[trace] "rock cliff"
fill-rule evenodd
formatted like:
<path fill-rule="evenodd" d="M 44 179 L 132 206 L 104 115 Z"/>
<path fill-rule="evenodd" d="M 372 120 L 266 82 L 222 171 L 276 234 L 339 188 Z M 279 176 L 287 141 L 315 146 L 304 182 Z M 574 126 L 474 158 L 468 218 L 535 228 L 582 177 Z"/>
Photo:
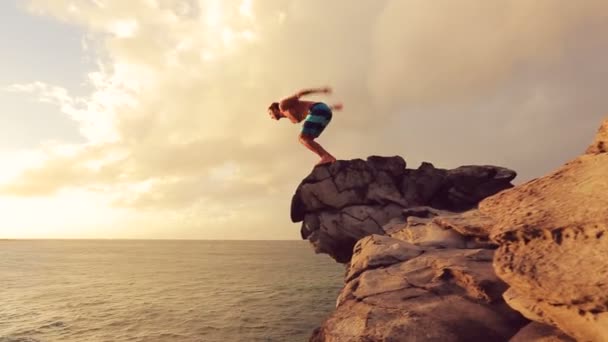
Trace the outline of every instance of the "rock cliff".
<path fill-rule="evenodd" d="M 510 286 L 504 296 L 509 304 L 530 319 L 553 326 L 579 341 L 608 341 L 608 133 L 608 118 L 600 128 L 594 142 L 584 154 L 545 176 L 531 181 L 482 201 L 479 206 L 480 211 L 492 218 L 494 223 L 490 231 L 491 240 L 500 245 L 494 260 L 495 272 Z"/>
<path fill-rule="evenodd" d="M 468 165 L 449 170 L 437 168 L 426 162 L 416 169 L 407 169 L 405 161 L 399 156 L 349 160 L 315 168 L 302 182 L 292 198 L 291 221 L 301 222 L 302 239 L 308 239 L 317 253 L 325 253 L 346 266 L 345 284 L 337 301 L 336 310 L 311 336 L 312 341 L 608 341 L 608 264 L 606 254 L 608 247 L 608 119 L 601 127 L 593 143 L 584 154 L 548 175 L 515 187 L 511 183 L 517 173 L 504 167 Z"/>
<path fill-rule="evenodd" d="M 389 222 L 398 223 L 406 219 L 402 214 L 403 209 L 424 206 L 455 211 L 462 211 L 475 207 L 479 201 L 502 190 L 512 187 L 511 181 L 517 174 L 513 171 L 505 168 L 493 166 L 463 166 L 450 170 L 435 168 L 431 163 L 422 163 L 418 169 L 406 169 L 406 162 L 399 156 L 389 157 L 371 156 L 366 161 L 359 159 L 336 162 L 328 166 L 315 167 L 310 175 L 302 181 L 292 199 L 291 208 L 291 218 L 293 222 L 302 222 L 301 237 L 310 241 L 318 253 L 327 253 L 339 262 L 345 263 L 350 260 L 355 242 L 368 235 L 375 234 L 386 235 L 384 226 Z"/>

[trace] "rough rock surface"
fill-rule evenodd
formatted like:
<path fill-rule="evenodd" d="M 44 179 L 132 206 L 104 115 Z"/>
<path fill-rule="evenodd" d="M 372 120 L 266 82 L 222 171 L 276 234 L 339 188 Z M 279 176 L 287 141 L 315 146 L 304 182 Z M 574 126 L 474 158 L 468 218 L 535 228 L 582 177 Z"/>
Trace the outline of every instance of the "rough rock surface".
<path fill-rule="evenodd" d="M 383 226 L 395 219 L 403 219 L 403 209 L 420 206 L 427 206 L 459 212 L 473 208 L 484 198 L 512 187 L 511 181 L 517 176 L 514 171 L 501 167 L 485 165 L 481 166 L 467 165 L 449 170 L 436 168 L 430 163 L 422 163 L 418 169 L 406 169 L 406 162 L 399 156 L 390 157 L 370 156 L 367 160 L 357 159 L 347 161 L 343 160 L 327 165 L 315 167 L 310 175 L 304 179 L 297 189 L 292 199 L 291 208 L 291 218 L 294 223 L 302 221 L 301 236 L 311 242 L 317 253 L 327 253 L 339 262 L 346 263 L 350 260 L 355 243 L 360 239 L 371 234 L 386 235 Z"/>
<path fill-rule="evenodd" d="M 389 236 L 372 235 L 362 239 L 357 243 L 345 280 L 345 286 L 338 299 L 337 309 L 325 323 L 313 333 L 310 341 L 508 341 L 527 321 L 504 303 L 502 295 L 506 285 L 496 277 L 492 268 L 493 249 L 445 249 L 418 246 Z"/>
<path fill-rule="evenodd" d="M 387 235 L 415 244 L 428 247 L 465 249 L 470 248 L 482 248 L 493 249 L 498 246 L 489 241 L 489 228 L 494 222 L 477 210 L 470 210 L 462 213 L 458 213 L 426 207 L 415 207 L 403 210 L 404 222 L 399 220 L 393 220 L 383 227 Z"/>
<path fill-rule="evenodd" d="M 584 154 L 548 175 L 515 187 L 509 185 L 516 173 L 506 169 L 489 166 L 467 166 L 451 170 L 437 169 L 425 162 L 417 170 L 407 170 L 401 158 L 372 157 L 367 160 L 342 161 L 330 166 L 319 167 L 301 184 L 292 200 L 292 219 L 296 222 L 302 221 L 302 237 L 311 241 L 316 251 L 330 254 L 333 258 L 348 265 L 344 287 L 338 299 L 336 310 L 312 335 L 311 341 L 534 341 L 539 342 L 608 341 L 608 186 L 608 118 L 600 128 L 594 141 Z"/>
<path fill-rule="evenodd" d="M 569 162 L 551 174 L 502 192 L 481 202 L 478 209 L 494 221 L 491 231 L 491 239 L 500 246 L 496 253 L 494 264 L 497 274 L 511 286 L 504 296 L 509 304 L 530 319 L 554 326 L 579 341 L 608 341 L 608 169 L 608 119 L 601 127 L 594 142 L 583 155 Z"/>
<path fill-rule="evenodd" d="M 557 329 L 551 326 L 545 325 L 535 322 L 528 325 L 517 333 L 509 342 L 575 342 L 575 340 L 571 338 Z"/>

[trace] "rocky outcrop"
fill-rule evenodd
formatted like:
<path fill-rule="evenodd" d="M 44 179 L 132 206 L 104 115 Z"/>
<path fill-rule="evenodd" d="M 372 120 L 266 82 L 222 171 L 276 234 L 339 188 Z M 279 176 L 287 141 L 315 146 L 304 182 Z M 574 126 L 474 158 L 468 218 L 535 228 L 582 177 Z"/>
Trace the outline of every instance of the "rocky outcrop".
<path fill-rule="evenodd" d="M 516 173 L 507 169 L 491 166 L 466 166 L 451 170 L 437 169 L 425 162 L 416 170 L 405 169 L 405 162 L 399 157 L 372 157 L 367 160 L 341 161 L 330 166 L 318 167 L 302 182 L 292 200 L 292 219 L 296 222 L 302 221 L 302 237 L 309 240 L 318 252 L 330 254 L 336 260 L 347 264 L 344 287 L 337 301 L 336 311 L 313 334 L 310 341 L 563 341 L 608 341 L 608 175 L 608 118 L 584 154 L 548 175 L 514 187 L 510 183 Z"/>
<path fill-rule="evenodd" d="M 464 166 L 451 170 L 439 169 L 427 162 L 414 170 L 406 169 L 406 162 L 400 157 L 373 157 L 363 160 L 339 161 L 329 166 L 316 167 L 297 189 L 292 201 L 291 215 L 294 222 L 302 221 L 302 238 L 310 240 L 317 253 L 327 253 L 339 262 L 349 264 L 344 286 L 338 299 L 336 312 L 313 334 L 312 341 L 450 341 L 507 340 L 529 321 L 505 304 L 502 295 L 507 286 L 494 273 L 491 262 L 497 245 L 489 240 L 488 218 L 474 209 L 481 199 L 511 187 L 515 172 L 505 168 L 493 166 Z"/>
<path fill-rule="evenodd" d="M 494 264 L 497 274 L 511 286 L 504 296 L 510 305 L 532 320 L 555 327 L 579 341 L 608 341 L 608 169 L 608 119 L 601 127 L 594 142 L 584 154 L 544 177 L 536 179 L 482 201 L 479 206 L 481 212 L 494 221 L 491 231 L 491 239 L 500 246 L 496 253 Z"/>
<path fill-rule="evenodd" d="M 338 300 L 337 309 L 321 328 L 315 331 L 310 341 L 505 341 L 515 334 L 525 322 L 521 316 L 507 306 L 501 297 L 506 285 L 495 276 L 491 264 L 494 251 L 485 249 L 451 249 L 425 248 L 386 236 L 372 235 L 358 241 L 346 278 L 346 284 Z"/>
<path fill-rule="evenodd" d="M 291 208 L 291 218 L 293 222 L 302 222 L 301 237 L 311 242 L 317 253 L 327 253 L 339 262 L 346 263 L 350 260 L 355 243 L 360 239 L 371 234 L 387 235 L 382 227 L 393 220 L 403 220 L 403 209 L 420 206 L 427 206 L 459 212 L 474 208 L 483 198 L 512 187 L 511 181 L 516 177 L 515 171 L 495 166 L 478 166 L 468 165 L 449 170 L 436 168 L 430 163 L 422 163 L 418 169 L 406 169 L 406 163 L 400 156 L 388 157 L 373 156 L 366 159 L 342 160 L 329 165 L 315 167 L 310 175 L 303 180 L 292 199 Z"/>

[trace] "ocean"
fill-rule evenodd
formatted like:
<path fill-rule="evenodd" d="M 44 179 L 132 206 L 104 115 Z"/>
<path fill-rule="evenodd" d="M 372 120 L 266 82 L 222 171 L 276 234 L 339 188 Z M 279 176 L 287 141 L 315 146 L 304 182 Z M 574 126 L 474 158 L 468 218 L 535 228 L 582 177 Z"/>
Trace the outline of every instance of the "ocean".
<path fill-rule="evenodd" d="M 332 311 L 343 281 L 344 268 L 325 255 L 316 255 L 306 241 L 168 241 L 146 240 L 0 240 L 0 342 L 61 342 L 184 341 L 224 342 L 239 341 L 307 341 L 312 332 Z"/>

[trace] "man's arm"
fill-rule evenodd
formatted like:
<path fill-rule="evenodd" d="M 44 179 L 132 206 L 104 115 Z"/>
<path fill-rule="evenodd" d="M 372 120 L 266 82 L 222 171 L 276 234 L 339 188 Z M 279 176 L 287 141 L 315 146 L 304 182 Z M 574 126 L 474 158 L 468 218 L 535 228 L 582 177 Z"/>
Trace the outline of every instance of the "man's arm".
<path fill-rule="evenodd" d="M 305 89 L 300 91 L 293 95 L 288 97 L 281 100 L 279 104 L 279 108 L 283 111 L 288 109 L 298 103 L 300 97 L 303 96 L 316 93 L 323 93 L 328 94 L 332 92 L 331 87 L 322 87 L 324 88 L 319 88 Z"/>
<path fill-rule="evenodd" d="M 330 87 L 322 87 L 324 88 L 319 88 L 305 89 L 298 92 L 298 93 L 294 96 L 299 97 L 311 94 L 318 93 L 330 94 L 332 90 L 331 89 Z"/>

